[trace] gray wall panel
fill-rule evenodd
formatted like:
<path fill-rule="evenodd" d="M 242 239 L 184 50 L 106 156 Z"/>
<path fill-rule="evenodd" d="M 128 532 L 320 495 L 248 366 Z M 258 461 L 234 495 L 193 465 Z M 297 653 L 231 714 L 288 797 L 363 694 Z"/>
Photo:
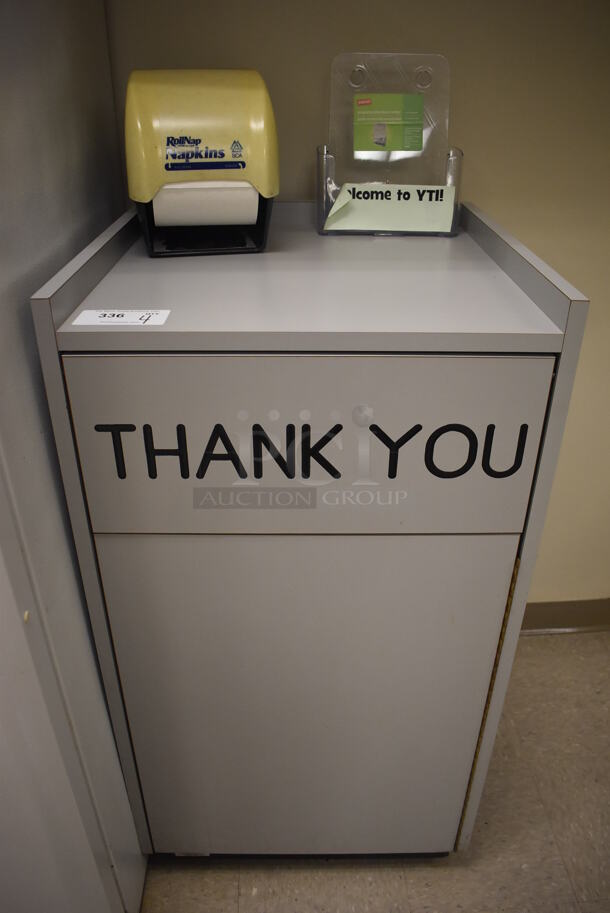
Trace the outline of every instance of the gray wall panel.
<path fill-rule="evenodd" d="M 37 909 L 49 913 L 107 913 L 112 908 L 97 870 L 96 863 L 48 713 L 47 707 L 28 645 L 27 628 L 23 623 L 23 608 L 17 605 L 3 555 L 0 551 L 0 848 L 0 892 L 2 909 L 8 913 L 31 913 Z M 37 625 L 36 619 L 30 616 L 29 625 Z"/>
<path fill-rule="evenodd" d="M 34 660 L 22 673 L 28 678 L 49 662 L 56 673 L 47 682 L 46 701 L 64 715 L 58 726 L 68 720 L 73 733 L 59 745 L 65 761 L 74 757 L 84 770 L 93 818 L 82 812 L 88 822 L 94 821 L 107 858 L 97 857 L 97 863 L 117 873 L 112 904 L 138 910 L 143 868 L 91 647 L 66 516 L 32 326 L 28 298 L 37 287 L 109 222 L 122 206 L 119 159 L 107 46 L 104 7 L 101 0 L 28 1 L 3 3 L 0 14 L 0 55 L 3 73 L 0 82 L 0 112 L 4 128 L 0 167 L 3 177 L 0 246 L 0 444 L 5 461 L 2 470 L 14 514 L 14 524 L 5 513 L 0 530 L 10 580 L 20 609 L 25 605 L 36 614 L 41 638 L 30 642 Z M 47 879 L 53 856 L 28 886 L 29 908 L 79 910 L 85 908 L 77 889 L 77 874 L 63 885 L 60 906 L 55 885 Z M 30 866 L 32 850 L 25 831 L 7 833 L 8 820 L 2 815 L 0 823 L 1 841 L 10 841 L 18 859 Z M 40 816 L 48 815 L 43 794 L 64 788 L 49 758 L 48 779 L 40 785 Z M 68 834 L 59 831 L 47 851 L 59 859 L 67 850 Z M 17 865 L 4 873 L 15 885 L 24 884 L 25 874 Z M 2 601 L 1 613 L 15 610 Z M 77 870 L 81 862 L 76 854 L 72 863 Z M 17 792 L 24 787 L 23 781 L 14 782 Z M 91 883 L 92 906 L 97 887 Z"/>

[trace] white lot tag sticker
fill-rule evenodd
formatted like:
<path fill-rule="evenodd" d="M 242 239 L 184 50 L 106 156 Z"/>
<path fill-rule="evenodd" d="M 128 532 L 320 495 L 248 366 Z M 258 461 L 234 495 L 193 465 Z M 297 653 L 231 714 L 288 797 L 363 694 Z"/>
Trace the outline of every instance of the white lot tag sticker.
<path fill-rule="evenodd" d="M 73 320 L 72 325 L 91 326 L 148 326 L 163 325 L 170 314 L 170 310 L 118 310 L 114 311 L 94 310 L 84 310 Z"/>

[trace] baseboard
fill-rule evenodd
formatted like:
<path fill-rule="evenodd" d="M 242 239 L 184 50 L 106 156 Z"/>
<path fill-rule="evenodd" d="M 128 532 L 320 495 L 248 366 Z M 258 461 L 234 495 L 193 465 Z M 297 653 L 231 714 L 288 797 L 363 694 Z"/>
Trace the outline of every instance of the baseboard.
<path fill-rule="evenodd" d="M 605 630 L 610 630 L 610 598 L 602 599 L 528 603 L 526 608 L 521 631 L 525 634 L 554 633 L 572 633 Z"/>

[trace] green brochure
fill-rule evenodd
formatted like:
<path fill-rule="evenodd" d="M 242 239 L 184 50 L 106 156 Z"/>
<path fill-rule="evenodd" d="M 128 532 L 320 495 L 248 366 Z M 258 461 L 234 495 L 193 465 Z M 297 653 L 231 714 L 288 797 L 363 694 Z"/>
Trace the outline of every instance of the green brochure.
<path fill-rule="evenodd" d="M 419 94 L 377 93 L 355 93 L 353 101 L 353 132 L 355 152 L 368 151 L 423 151 L 423 134 L 424 112 L 423 96 Z"/>

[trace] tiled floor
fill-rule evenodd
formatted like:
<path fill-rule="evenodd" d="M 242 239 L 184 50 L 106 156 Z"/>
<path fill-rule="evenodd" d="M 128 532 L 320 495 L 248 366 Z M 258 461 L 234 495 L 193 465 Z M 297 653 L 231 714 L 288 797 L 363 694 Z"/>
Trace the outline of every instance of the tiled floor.
<path fill-rule="evenodd" d="M 610 633 L 522 637 L 474 836 L 468 853 L 427 861 L 399 858 L 232 859 L 188 860 L 162 857 L 151 862 L 141 913 L 378 913 L 558 913 L 610 913 Z"/>

